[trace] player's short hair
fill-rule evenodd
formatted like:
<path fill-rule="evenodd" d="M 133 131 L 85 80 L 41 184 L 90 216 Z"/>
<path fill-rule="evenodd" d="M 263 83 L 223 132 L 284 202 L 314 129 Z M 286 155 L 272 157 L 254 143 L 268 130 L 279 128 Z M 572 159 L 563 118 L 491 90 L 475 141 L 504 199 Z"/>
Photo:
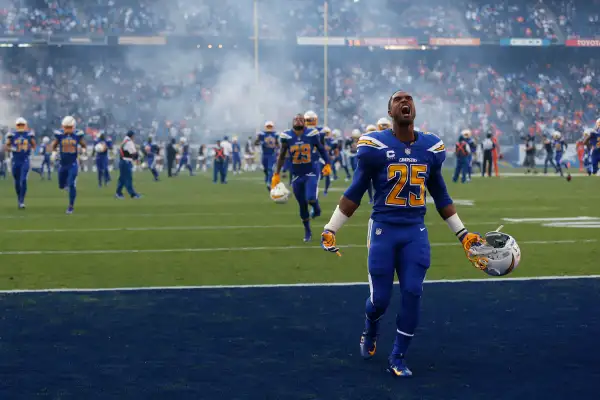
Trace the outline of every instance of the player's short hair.
<path fill-rule="evenodd" d="M 388 111 L 392 110 L 391 109 L 391 103 L 394 96 L 396 94 L 400 92 L 403 92 L 403 90 L 396 90 L 390 97 L 388 101 Z"/>

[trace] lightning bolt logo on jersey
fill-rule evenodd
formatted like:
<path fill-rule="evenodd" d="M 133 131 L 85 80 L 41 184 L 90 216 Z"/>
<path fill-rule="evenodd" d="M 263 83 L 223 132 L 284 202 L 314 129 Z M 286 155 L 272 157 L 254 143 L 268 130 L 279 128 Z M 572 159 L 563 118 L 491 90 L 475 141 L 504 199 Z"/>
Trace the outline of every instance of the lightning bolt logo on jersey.
<path fill-rule="evenodd" d="M 423 224 L 426 211 L 426 186 L 434 198 L 439 209 L 451 203 L 441 173 L 441 168 L 446 156 L 444 144 L 436 135 L 415 131 L 416 141 L 408 145 L 395 138 L 391 129 L 372 133 L 358 140 L 358 166 L 352 186 L 347 190 L 345 196 L 358 204 L 371 179 L 375 190 L 372 220 L 379 222 L 393 224 Z M 399 213 L 395 211 L 401 207 L 405 212 Z M 369 178 L 363 177 L 367 173 Z"/>

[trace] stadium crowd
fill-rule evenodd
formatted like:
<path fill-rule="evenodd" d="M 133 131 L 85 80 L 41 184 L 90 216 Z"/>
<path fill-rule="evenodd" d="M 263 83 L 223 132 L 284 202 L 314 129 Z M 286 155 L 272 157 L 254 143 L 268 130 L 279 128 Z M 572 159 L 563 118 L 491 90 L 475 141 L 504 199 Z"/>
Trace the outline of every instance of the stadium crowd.
<path fill-rule="evenodd" d="M 421 0 L 417 3 L 407 0 L 328 0 L 328 32 L 332 36 L 427 37 L 478 37 L 484 40 L 496 40 L 509 37 L 529 37 L 550 39 L 580 37 L 597 37 L 599 30 L 600 0 L 509 0 L 501 2 L 486 0 Z M 4 34 L 32 34 L 85 33 L 138 34 L 165 33 L 209 35 L 247 36 L 253 33 L 253 0 L 33 0 L 5 0 L 0 5 L 0 31 Z M 318 0 L 257 0 L 259 33 L 264 37 L 274 37 L 302 35 L 322 35 L 324 31 L 324 1 Z"/>
<path fill-rule="evenodd" d="M 332 59 L 329 68 L 329 125 L 349 132 L 354 128 L 362 128 L 383 116 L 391 88 L 405 88 L 413 93 L 422 110 L 417 120 L 423 129 L 434 130 L 442 135 L 454 135 L 467 126 L 479 133 L 494 130 L 507 134 L 503 140 L 513 142 L 527 132 L 544 133 L 550 129 L 560 129 L 568 139 L 578 138 L 586 123 L 591 123 L 597 114 L 595 102 L 600 84 L 598 63 L 582 57 L 563 62 L 559 53 L 554 56 L 554 62 L 521 52 L 507 61 L 489 62 L 485 52 L 467 57 L 450 49 L 444 52 L 378 52 L 378 57 L 366 57 L 357 62 L 356 53 L 371 54 L 367 49 L 344 48 Z M 192 63 L 162 75 L 131 63 L 128 48 L 109 48 L 70 47 L 56 48 L 4 49 L 19 56 L 1 57 L 0 65 L 4 72 L 0 75 L 2 101 L 17 113 L 26 116 L 36 131 L 51 132 L 65 114 L 84 118 L 78 122 L 92 132 L 99 129 L 116 133 L 128 127 L 165 137 L 174 129 L 184 129 L 195 136 L 209 137 L 226 133 L 249 135 L 254 132 L 244 132 L 234 110 L 230 110 L 213 122 L 203 118 L 216 93 L 222 59 L 204 57 L 201 64 Z M 302 88 L 300 102 L 323 116 L 323 65 L 305 53 L 297 53 L 284 71 L 271 79 L 281 79 L 291 87 Z M 298 110 L 288 109 L 280 112 L 288 116 L 264 115 L 266 119 L 288 120 Z M 155 48 L 151 53 L 161 57 Z"/>

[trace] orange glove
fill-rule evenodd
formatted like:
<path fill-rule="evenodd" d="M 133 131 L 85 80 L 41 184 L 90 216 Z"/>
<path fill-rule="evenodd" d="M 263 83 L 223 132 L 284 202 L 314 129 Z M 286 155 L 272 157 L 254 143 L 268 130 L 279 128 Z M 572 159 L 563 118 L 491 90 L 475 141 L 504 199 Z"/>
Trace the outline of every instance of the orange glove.
<path fill-rule="evenodd" d="M 331 175 L 332 171 L 330 164 L 325 164 L 322 170 L 322 172 L 323 176 L 327 176 Z"/>
<path fill-rule="evenodd" d="M 321 235 L 321 245 L 324 250 L 330 252 L 335 253 L 339 256 L 341 256 L 341 254 L 338 247 L 337 248 L 336 241 L 335 232 L 329 231 L 330 230 L 325 230 Z"/>
<path fill-rule="evenodd" d="M 478 269 L 483 270 L 487 267 L 487 263 L 488 259 L 484 257 L 474 256 L 471 251 L 471 247 L 480 245 L 486 241 L 477 233 L 465 233 L 460 239 L 461 242 L 466 255 L 470 262 Z"/>
<path fill-rule="evenodd" d="M 272 177 L 271 184 L 271 188 L 273 188 L 279 184 L 281 182 L 280 175 L 279 173 L 274 173 Z"/>

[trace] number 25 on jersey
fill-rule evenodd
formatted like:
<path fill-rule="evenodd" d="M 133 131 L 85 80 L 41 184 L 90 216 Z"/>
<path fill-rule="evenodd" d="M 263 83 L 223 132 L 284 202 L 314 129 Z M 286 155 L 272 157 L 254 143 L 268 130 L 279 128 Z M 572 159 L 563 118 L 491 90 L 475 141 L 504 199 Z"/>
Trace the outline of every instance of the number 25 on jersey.
<path fill-rule="evenodd" d="M 413 207 L 421 207 L 425 205 L 425 183 L 428 166 L 423 164 L 413 164 L 397 163 L 388 165 L 387 172 L 387 177 L 388 181 L 396 180 L 393 187 L 388 194 L 385 201 L 386 205 L 393 206 L 404 207 L 408 206 Z"/>

